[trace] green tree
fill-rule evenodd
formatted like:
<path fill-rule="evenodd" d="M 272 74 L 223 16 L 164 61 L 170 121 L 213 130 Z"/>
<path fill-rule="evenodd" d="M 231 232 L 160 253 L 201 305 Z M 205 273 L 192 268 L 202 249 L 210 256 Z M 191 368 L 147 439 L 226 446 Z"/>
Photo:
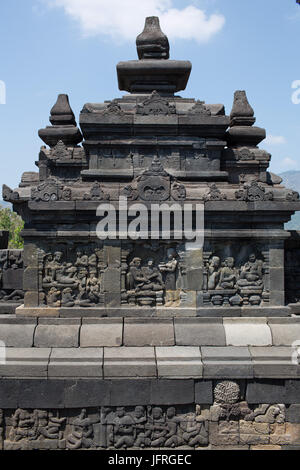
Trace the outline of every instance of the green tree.
<path fill-rule="evenodd" d="M 9 231 L 9 243 L 8 248 L 15 249 L 22 249 L 24 245 L 23 239 L 20 234 L 24 227 L 24 223 L 21 217 L 9 208 L 4 208 L 0 205 L 0 230 L 5 230 Z"/>

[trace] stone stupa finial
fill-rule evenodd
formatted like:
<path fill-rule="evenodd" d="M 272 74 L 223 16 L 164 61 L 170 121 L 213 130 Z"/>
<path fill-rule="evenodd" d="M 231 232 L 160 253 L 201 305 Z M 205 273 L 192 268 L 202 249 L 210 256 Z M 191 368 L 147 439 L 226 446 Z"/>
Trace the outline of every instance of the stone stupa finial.
<path fill-rule="evenodd" d="M 239 90 L 234 92 L 234 100 L 233 105 L 230 116 L 231 120 L 231 125 L 238 125 L 242 123 L 242 125 L 253 125 L 255 121 L 254 115 L 254 111 L 249 102 L 245 90 Z"/>
<path fill-rule="evenodd" d="M 64 94 L 59 94 L 57 100 L 55 104 L 52 108 L 50 112 L 50 121 L 52 125 L 76 125 L 75 116 L 71 108 L 68 95 Z"/>
<path fill-rule="evenodd" d="M 52 148 L 57 145 L 60 140 L 67 146 L 74 147 L 82 141 L 83 137 L 76 123 L 75 116 L 70 105 L 68 95 L 64 94 L 59 94 L 56 102 L 50 112 L 50 116 L 49 120 L 52 125 L 39 130 L 39 137 L 48 145 Z"/>
<path fill-rule="evenodd" d="M 145 21 L 145 26 L 143 32 L 138 36 L 136 41 L 138 56 L 140 60 L 153 59 L 162 59 L 166 60 L 169 59 L 169 42 L 167 37 L 162 31 L 160 27 L 159 17 L 151 16 L 153 17 L 147 17 Z"/>

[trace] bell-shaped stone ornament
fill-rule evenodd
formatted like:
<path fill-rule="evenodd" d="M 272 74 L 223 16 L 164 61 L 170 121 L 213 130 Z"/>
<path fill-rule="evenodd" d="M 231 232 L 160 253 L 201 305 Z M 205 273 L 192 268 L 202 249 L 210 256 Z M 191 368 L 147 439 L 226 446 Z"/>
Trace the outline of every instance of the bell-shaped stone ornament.
<path fill-rule="evenodd" d="M 144 31 L 138 36 L 136 41 L 138 56 L 140 60 L 151 59 L 159 59 L 157 60 L 165 59 L 165 60 L 169 59 L 169 42 L 167 36 L 161 31 L 159 19 L 160 18 L 152 16 L 154 17 L 147 17 L 145 23 Z"/>

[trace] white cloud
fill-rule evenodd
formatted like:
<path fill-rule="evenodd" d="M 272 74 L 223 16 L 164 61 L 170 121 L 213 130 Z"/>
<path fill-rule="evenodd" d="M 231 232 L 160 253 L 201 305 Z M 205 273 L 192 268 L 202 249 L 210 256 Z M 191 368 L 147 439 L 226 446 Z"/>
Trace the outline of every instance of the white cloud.
<path fill-rule="evenodd" d="M 195 40 L 200 43 L 210 40 L 215 34 L 222 30 L 225 23 L 225 19 L 223 15 L 217 13 L 209 15 L 203 10 L 191 4 L 180 10 L 173 7 L 173 0 L 45 0 L 49 7 L 60 7 L 64 9 L 65 13 L 73 19 L 79 22 L 84 35 L 98 35 L 107 36 L 118 41 L 122 40 L 128 41 L 134 40 L 139 33 L 143 30 L 144 22 L 146 16 L 159 16 L 163 30 L 171 40 L 177 38 L 184 39 Z"/>
<path fill-rule="evenodd" d="M 297 168 L 298 165 L 296 161 L 288 157 L 287 157 L 283 159 L 282 163 L 282 167 L 286 170 L 291 170 Z"/>
<path fill-rule="evenodd" d="M 286 142 L 286 140 L 284 136 L 280 136 L 268 135 L 264 143 L 267 145 L 278 145 L 285 144 Z"/>

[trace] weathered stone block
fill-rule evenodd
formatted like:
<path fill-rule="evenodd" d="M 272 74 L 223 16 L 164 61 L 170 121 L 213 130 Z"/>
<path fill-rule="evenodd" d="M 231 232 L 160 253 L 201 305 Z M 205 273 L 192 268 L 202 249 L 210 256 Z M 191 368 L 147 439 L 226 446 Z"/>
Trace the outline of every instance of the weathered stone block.
<path fill-rule="evenodd" d="M 195 381 L 195 403 L 198 404 L 212 404 L 213 402 L 213 386 L 212 381 L 208 380 L 202 380 L 200 381 Z"/>
<path fill-rule="evenodd" d="M 98 377 L 103 379 L 103 348 L 53 348 L 51 354 L 48 369 L 48 376 L 56 378 L 62 377 L 83 378 Z"/>
<path fill-rule="evenodd" d="M 200 350 L 196 347 L 180 347 L 177 346 L 173 347 L 155 347 L 156 354 L 158 377 L 183 377 L 187 378 L 192 377 L 198 378 L 202 377 L 203 366 L 201 360 Z"/>
<path fill-rule="evenodd" d="M 111 384 L 109 381 L 88 379 L 90 380 L 79 379 L 79 380 L 70 381 L 66 381 L 65 386 L 64 403 L 66 408 L 85 408 L 89 407 L 110 406 L 110 390 Z"/>
<path fill-rule="evenodd" d="M 194 380 L 167 380 L 161 379 L 159 380 L 151 380 L 151 404 L 160 406 L 161 405 L 188 404 L 193 404 L 195 395 L 194 392 Z"/>
<path fill-rule="evenodd" d="M 6 363 L 0 366 L 0 377 L 16 377 L 20 378 L 33 377 L 47 377 L 47 372 L 51 348 L 6 348 Z"/>
<path fill-rule="evenodd" d="M 175 328 L 176 345 L 181 346 L 226 346 L 224 328 L 221 319 L 209 318 L 211 319 L 203 318 L 174 318 Z"/>
<path fill-rule="evenodd" d="M 110 348 L 104 348 L 104 378 L 123 377 L 133 378 L 136 377 L 156 377 L 157 374 L 155 357 L 154 348 L 148 347 L 123 347 L 117 348 L 114 347 Z"/>
<path fill-rule="evenodd" d="M 253 378 L 253 366 L 248 348 L 244 347 L 201 347 L 201 354 L 204 367 L 204 378 L 228 378 L 232 379 L 245 378 Z"/>
<path fill-rule="evenodd" d="M 28 409 L 41 408 L 39 409 L 60 408 L 64 408 L 65 380 L 54 380 L 44 379 L 40 380 L 36 379 L 29 380 L 28 378 L 24 380 L 20 381 L 20 391 L 18 403 L 18 407 Z"/>
<path fill-rule="evenodd" d="M 124 346 L 170 346 L 175 345 L 173 320 L 169 319 L 156 319 L 139 318 L 135 319 L 124 319 Z"/>
<path fill-rule="evenodd" d="M 82 326 L 80 332 L 80 347 L 83 348 L 111 346 L 121 346 L 123 341 L 123 319 L 119 318 L 104 318 L 100 319 L 90 318 L 91 319 L 85 318 L 83 321 Z"/>
<path fill-rule="evenodd" d="M 17 319 L 0 319 L 0 341 L 4 342 L 5 346 L 8 347 L 29 348 L 33 346 L 33 342 L 34 332 L 37 324 L 36 320 L 28 318 L 29 319 L 22 319 L 23 321 L 17 322 Z"/>
<path fill-rule="evenodd" d="M 34 339 L 34 346 L 40 348 L 46 347 L 61 348 L 75 348 L 79 346 L 79 339 L 80 319 L 57 319 L 49 320 L 51 319 L 44 321 L 40 320 L 35 332 Z"/>
<path fill-rule="evenodd" d="M 111 381 L 110 402 L 111 406 L 135 406 L 139 405 L 143 406 L 150 405 L 151 389 L 151 380 L 145 379 L 130 379 L 132 380 L 124 379 L 119 380 L 115 379 Z"/>
<path fill-rule="evenodd" d="M 280 318 L 276 319 L 268 318 L 268 324 L 270 328 L 272 333 L 273 343 L 274 346 L 290 346 L 296 341 L 300 341 L 300 318 Z"/>
<path fill-rule="evenodd" d="M 268 346 L 272 345 L 272 338 L 270 329 L 267 323 L 265 318 L 223 318 L 224 329 L 225 327 L 226 342 L 227 346 Z"/>
<path fill-rule="evenodd" d="M 246 392 L 246 400 L 249 404 L 266 403 L 279 403 L 285 400 L 285 393 L 286 389 L 284 380 L 262 380 L 258 379 L 258 380 L 248 382 Z"/>
<path fill-rule="evenodd" d="M 254 376 L 260 378 L 280 378 L 297 377 L 297 369 L 300 367 L 292 363 L 292 359 L 291 348 L 285 347 L 250 347 L 249 349 L 251 354 L 254 370 Z"/>

